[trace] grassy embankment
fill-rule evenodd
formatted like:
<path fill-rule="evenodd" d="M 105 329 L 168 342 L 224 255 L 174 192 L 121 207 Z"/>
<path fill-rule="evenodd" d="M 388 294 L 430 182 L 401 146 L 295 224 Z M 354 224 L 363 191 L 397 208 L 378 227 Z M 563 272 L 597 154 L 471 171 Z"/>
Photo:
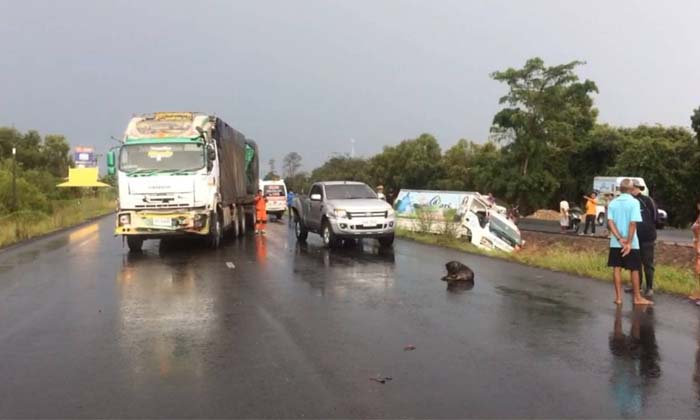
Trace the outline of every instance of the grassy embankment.
<path fill-rule="evenodd" d="M 5 215 L 0 217 L 0 248 L 20 241 L 78 224 L 88 219 L 113 212 L 117 206 L 112 192 L 103 192 L 94 197 L 85 197 L 78 199 L 55 201 L 51 204 L 52 210 L 49 214 L 43 212 L 26 210 Z"/>
<path fill-rule="evenodd" d="M 579 275 L 605 281 L 612 282 L 612 272 L 607 266 L 607 254 L 568 249 L 565 245 L 549 246 L 545 248 L 534 246 L 529 244 L 521 250 L 510 254 L 482 250 L 463 240 L 457 239 L 451 236 L 413 232 L 406 230 L 397 230 L 397 236 L 423 243 L 447 247 L 470 253 L 479 254 L 542 268 Z M 655 283 L 655 290 L 687 296 L 696 290 L 697 282 L 691 269 L 669 265 L 658 264 L 656 268 Z M 623 278 L 625 282 L 629 280 L 626 273 Z"/>

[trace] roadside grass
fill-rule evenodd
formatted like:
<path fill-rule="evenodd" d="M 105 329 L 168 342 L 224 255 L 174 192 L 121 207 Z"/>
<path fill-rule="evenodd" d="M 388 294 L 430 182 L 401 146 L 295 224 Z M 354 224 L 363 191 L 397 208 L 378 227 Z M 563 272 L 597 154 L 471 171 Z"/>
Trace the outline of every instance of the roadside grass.
<path fill-rule="evenodd" d="M 52 212 L 49 214 L 37 211 L 26 210 L 13 213 L 0 217 L 0 248 L 20 241 L 78 224 L 88 219 L 114 212 L 116 204 L 113 193 L 105 192 L 93 197 L 85 197 L 78 199 L 56 201 L 52 203 Z"/>
<path fill-rule="evenodd" d="M 612 270 L 607 267 L 607 256 L 597 252 L 585 252 L 570 249 L 563 245 L 557 245 L 544 248 L 527 245 L 522 249 L 511 254 L 495 251 L 488 251 L 480 249 L 471 244 L 453 237 L 442 235 L 421 233 L 400 229 L 395 233 L 399 237 L 426 244 L 442 246 L 470 253 L 488 256 L 536 267 L 578 275 L 608 282 L 612 282 Z M 680 295 L 687 296 L 696 291 L 698 283 L 692 270 L 682 267 L 658 264 L 656 268 L 655 279 L 655 290 Z M 629 282 L 629 276 L 623 272 L 623 282 Z"/>

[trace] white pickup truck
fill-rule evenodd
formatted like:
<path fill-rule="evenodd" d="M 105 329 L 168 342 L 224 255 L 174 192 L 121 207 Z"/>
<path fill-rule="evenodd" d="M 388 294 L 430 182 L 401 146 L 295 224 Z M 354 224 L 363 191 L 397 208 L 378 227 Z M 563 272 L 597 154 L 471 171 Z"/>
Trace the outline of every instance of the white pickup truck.
<path fill-rule="evenodd" d="M 294 199 L 292 209 L 294 213 L 295 231 L 298 241 L 305 241 L 309 231 L 320 234 L 326 247 L 334 247 L 343 239 L 353 239 L 376 238 L 382 246 L 392 246 L 394 239 L 394 230 L 395 226 L 394 211 L 386 201 L 379 199 L 374 191 L 364 183 L 347 181 L 335 181 L 333 182 L 320 182 L 312 185 L 309 196 L 300 196 Z"/>

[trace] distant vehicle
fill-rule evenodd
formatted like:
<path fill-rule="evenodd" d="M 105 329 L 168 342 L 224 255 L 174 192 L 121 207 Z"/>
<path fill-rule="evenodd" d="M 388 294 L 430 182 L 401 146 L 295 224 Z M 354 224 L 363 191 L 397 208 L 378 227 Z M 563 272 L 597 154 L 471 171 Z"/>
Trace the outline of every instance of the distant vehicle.
<path fill-rule="evenodd" d="M 641 185 L 640 189 L 643 195 L 649 196 L 649 192 L 645 180 L 640 177 L 614 176 L 596 176 L 593 182 L 593 189 L 598 195 L 598 204 L 596 209 L 597 213 L 597 222 L 601 227 L 607 222 L 606 211 L 607 202 L 620 194 L 619 188 L 622 180 L 629 179 L 633 181 L 637 181 Z M 664 209 L 657 208 L 657 229 L 664 229 L 667 222 L 667 213 Z"/>
<path fill-rule="evenodd" d="M 438 234 L 445 233 L 445 223 L 455 223 L 453 234 L 457 237 L 466 239 L 478 248 L 489 250 L 497 250 L 510 253 L 524 245 L 518 227 L 509 217 L 508 212 L 505 207 L 492 204 L 487 196 L 474 192 L 439 191 L 419 190 L 401 190 L 395 204 L 397 226 L 403 229 L 414 231 L 425 231 Z"/>
<path fill-rule="evenodd" d="M 259 189 L 263 190 L 263 195 L 268 199 L 266 209 L 267 207 L 267 213 L 275 215 L 277 219 L 281 219 L 287 209 L 287 189 L 284 180 L 260 180 L 260 184 Z"/>
<path fill-rule="evenodd" d="M 206 237 L 211 248 L 218 247 L 225 231 L 229 230 L 235 235 L 245 234 L 247 225 L 253 227 L 254 219 L 253 198 L 258 186 L 258 150 L 255 143 L 217 117 L 201 113 L 185 112 L 161 112 L 133 117 L 127 127 L 122 146 L 109 152 L 107 159 L 109 173 L 118 175 L 119 201 L 115 234 L 125 236 L 130 250 L 137 251 L 141 249 L 144 240 L 188 235 Z"/>
<path fill-rule="evenodd" d="M 312 185 L 309 196 L 299 196 L 294 199 L 293 204 L 295 231 L 297 239 L 302 242 L 306 240 L 309 232 L 320 233 L 325 247 L 334 247 L 343 239 L 353 239 L 376 238 L 382 246 L 391 246 L 394 241 L 395 218 L 393 209 L 386 201 L 379 199 L 374 191 L 364 183 L 345 181 L 318 182 Z"/>

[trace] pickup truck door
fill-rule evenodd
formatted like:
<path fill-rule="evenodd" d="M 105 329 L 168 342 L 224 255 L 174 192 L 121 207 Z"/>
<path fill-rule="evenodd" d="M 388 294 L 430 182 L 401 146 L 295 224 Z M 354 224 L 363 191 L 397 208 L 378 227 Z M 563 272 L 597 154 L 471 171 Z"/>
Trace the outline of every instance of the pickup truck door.
<path fill-rule="evenodd" d="M 311 189 L 309 196 L 309 211 L 308 217 L 306 222 L 308 229 L 317 231 L 320 230 L 320 224 L 324 209 L 323 202 L 324 204 L 324 193 L 323 189 L 321 185 L 314 185 Z M 315 194 L 319 194 L 323 198 L 319 201 L 314 201 L 310 199 L 310 197 Z"/>

